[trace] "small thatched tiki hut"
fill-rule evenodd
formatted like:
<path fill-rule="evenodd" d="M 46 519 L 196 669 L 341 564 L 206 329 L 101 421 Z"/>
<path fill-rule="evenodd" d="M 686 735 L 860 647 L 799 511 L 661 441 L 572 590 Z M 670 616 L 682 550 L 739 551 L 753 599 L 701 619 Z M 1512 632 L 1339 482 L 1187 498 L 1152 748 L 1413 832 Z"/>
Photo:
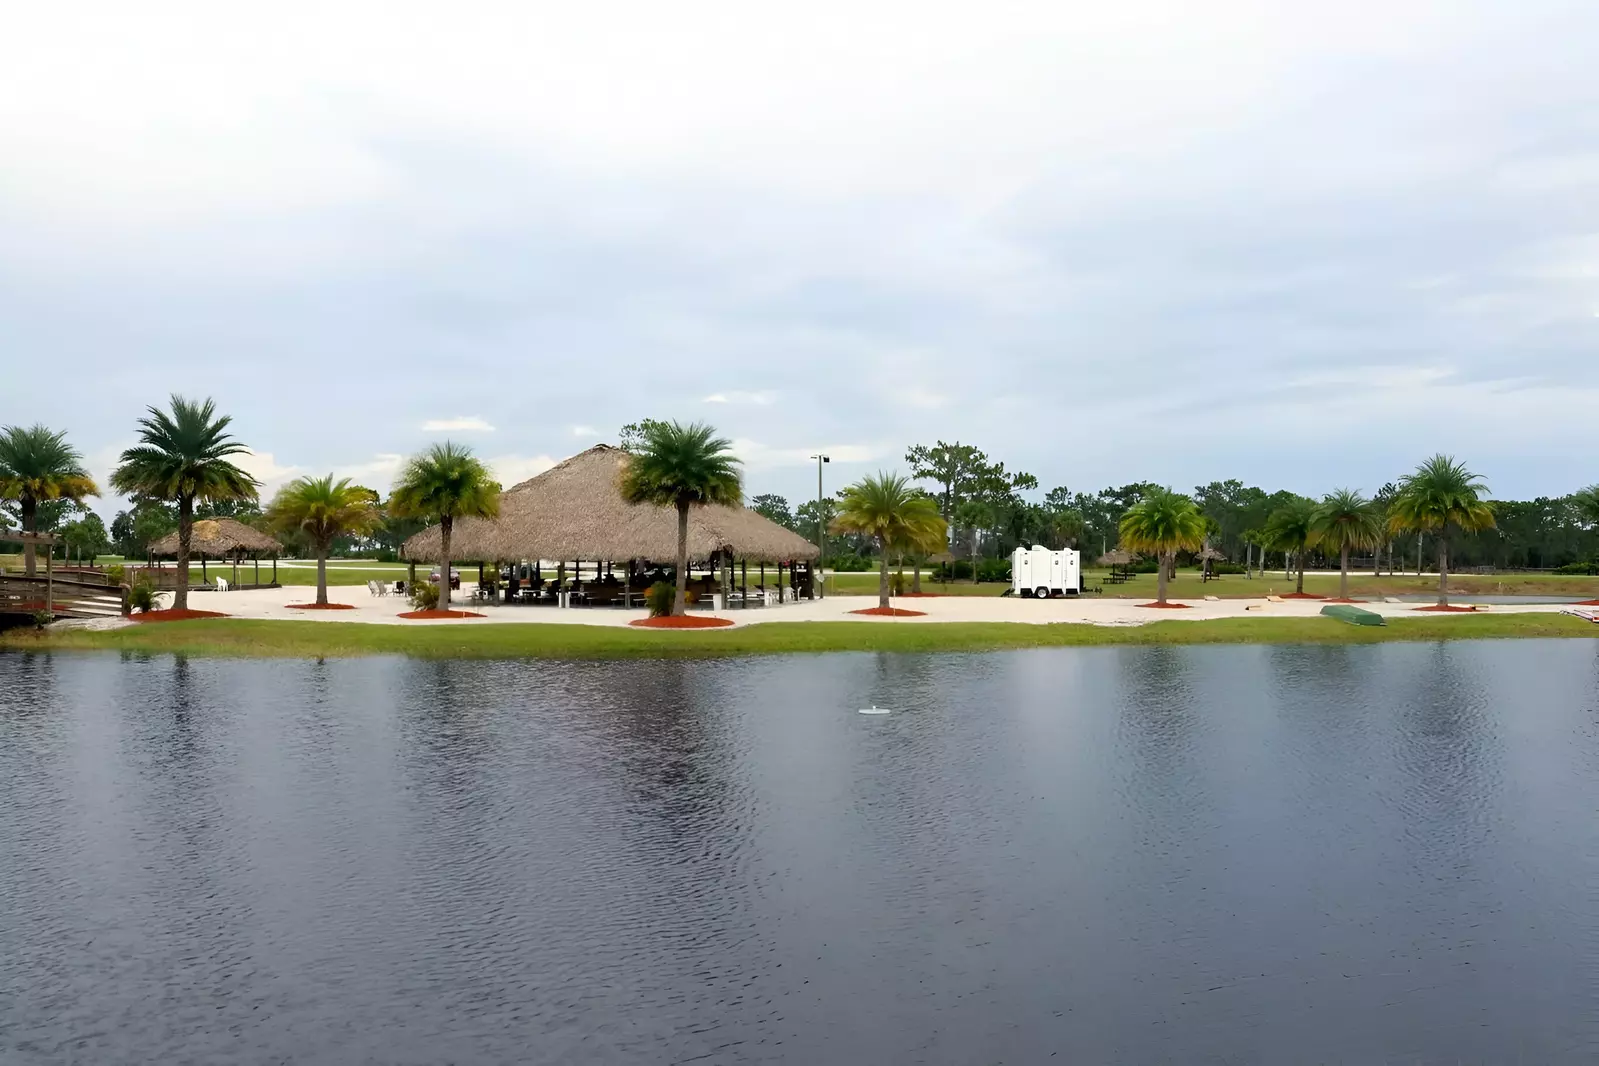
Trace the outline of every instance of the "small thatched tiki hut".
<path fill-rule="evenodd" d="M 256 561 L 256 583 L 259 584 L 259 556 L 266 553 L 273 556 L 272 582 L 276 583 L 276 556 L 282 549 L 281 543 L 269 535 L 231 518 L 197 520 L 193 524 L 190 541 L 190 554 L 201 558 L 202 577 L 206 577 L 206 559 L 233 559 L 235 581 L 238 562 L 247 555 Z M 177 555 L 179 534 L 175 531 L 152 543 L 148 550 L 151 557 L 170 557 Z"/>
<path fill-rule="evenodd" d="M 1117 548 L 1102 554 L 1097 561 L 1099 566 L 1114 567 L 1119 566 L 1124 567 L 1129 566 L 1136 558 L 1133 554 L 1123 549 Z"/>
<path fill-rule="evenodd" d="M 455 521 L 450 551 L 455 560 L 515 561 L 530 560 L 651 561 L 668 564 L 677 557 L 677 515 L 671 508 L 626 503 L 619 486 L 630 456 L 624 450 L 599 444 L 502 493 L 499 518 L 490 520 L 466 518 Z M 690 510 L 687 553 L 694 564 L 715 560 L 740 559 L 747 563 L 780 564 L 814 560 L 818 555 L 816 544 L 744 507 L 704 506 Z M 402 554 L 413 562 L 442 563 L 440 529 L 434 525 L 405 541 Z"/>

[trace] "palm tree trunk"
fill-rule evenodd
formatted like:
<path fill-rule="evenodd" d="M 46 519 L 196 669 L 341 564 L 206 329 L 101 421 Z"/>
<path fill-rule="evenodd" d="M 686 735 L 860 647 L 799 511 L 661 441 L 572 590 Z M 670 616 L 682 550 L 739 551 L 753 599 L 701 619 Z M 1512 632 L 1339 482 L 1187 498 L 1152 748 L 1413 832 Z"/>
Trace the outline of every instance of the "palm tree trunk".
<path fill-rule="evenodd" d="M 1341 558 L 1340 599 L 1349 599 L 1348 580 L 1349 556 L 1349 547 L 1346 545 L 1342 547 Z"/>
<path fill-rule="evenodd" d="M 450 551 L 453 526 L 453 516 L 443 515 L 440 522 L 441 540 L 441 559 L 438 604 L 438 609 L 448 610 L 450 601 L 451 567 L 451 555 Z"/>
<path fill-rule="evenodd" d="M 315 602 L 319 605 L 324 605 L 328 604 L 326 566 L 328 549 L 326 545 L 318 544 L 317 549 L 317 594 Z"/>
<path fill-rule="evenodd" d="M 679 617 L 686 615 L 687 568 L 689 505 L 686 501 L 680 501 L 677 505 L 678 518 L 677 541 L 677 563 L 675 579 L 675 594 L 672 614 Z"/>
<path fill-rule="evenodd" d="M 1157 603 L 1164 605 L 1167 601 L 1168 574 L 1167 567 L 1167 553 L 1161 553 L 1158 559 L 1157 574 Z"/>
<path fill-rule="evenodd" d="M 888 568 L 888 557 L 886 544 L 884 543 L 880 558 L 879 607 L 885 609 L 890 608 L 890 590 Z"/>
<path fill-rule="evenodd" d="M 1448 606 L 1447 591 L 1448 563 L 1448 541 L 1447 536 L 1440 534 L 1437 541 L 1439 580 L 1438 606 Z"/>
<path fill-rule="evenodd" d="M 189 496 L 179 496 L 178 539 L 176 562 L 177 578 L 173 602 L 173 610 L 187 610 L 189 586 L 190 551 L 193 523 L 193 498 Z"/>
<path fill-rule="evenodd" d="M 916 594 L 921 594 L 921 572 L 922 566 L 920 557 L 918 554 L 913 560 L 913 575 L 912 592 Z"/>
<path fill-rule="evenodd" d="M 30 496 L 23 496 L 20 503 L 22 525 L 23 533 L 36 534 L 37 518 L 37 501 Z M 32 543 L 25 543 L 24 548 L 24 575 L 30 578 L 36 576 L 36 546 Z"/>

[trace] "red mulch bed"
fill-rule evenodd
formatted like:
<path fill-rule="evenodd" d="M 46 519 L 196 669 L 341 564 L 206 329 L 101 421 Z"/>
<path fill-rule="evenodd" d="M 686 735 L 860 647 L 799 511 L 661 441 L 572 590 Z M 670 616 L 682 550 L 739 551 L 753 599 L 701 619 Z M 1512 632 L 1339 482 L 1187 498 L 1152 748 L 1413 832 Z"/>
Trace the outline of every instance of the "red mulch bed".
<path fill-rule="evenodd" d="M 312 610 L 355 610 L 355 605 L 340 603 L 317 604 L 313 603 L 300 603 L 298 604 L 288 604 L 284 606 L 291 609 Z"/>
<path fill-rule="evenodd" d="M 167 609 L 134 614 L 130 616 L 134 622 L 155 622 L 178 621 L 208 618 L 219 618 L 228 617 L 225 613 L 187 609 L 182 610 L 172 609 Z"/>
<path fill-rule="evenodd" d="M 1423 612 L 1454 613 L 1471 613 L 1475 610 L 1472 606 L 1455 605 L 1431 605 L 1415 608 L 1415 610 Z"/>
<path fill-rule="evenodd" d="M 1316 594 L 1294 592 L 1294 593 L 1285 594 L 1281 598 L 1287 600 L 1323 600 L 1327 598 Z"/>
<path fill-rule="evenodd" d="M 726 618 L 704 616 L 686 615 L 684 616 L 664 616 L 633 620 L 628 623 L 630 626 L 644 628 L 669 629 L 696 629 L 724 627 L 733 625 L 733 620 Z"/>
<path fill-rule="evenodd" d="M 1165 603 L 1153 602 L 1136 605 L 1145 608 L 1168 609 L 1189 609 L 1191 605 L 1181 603 L 1169 602 Z"/>
<path fill-rule="evenodd" d="M 925 616 L 926 612 L 890 607 L 873 607 L 875 608 L 852 610 L 850 614 L 885 617 L 918 617 Z"/>
<path fill-rule="evenodd" d="M 1599 606 L 1599 599 L 1592 599 L 1584 601 L 1580 601 L 1573 605 L 1580 606 Z"/>
<path fill-rule="evenodd" d="M 397 616 L 405 619 L 422 620 L 480 618 L 487 617 L 482 614 L 464 611 L 433 609 L 407 612 L 402 613 Z"/>

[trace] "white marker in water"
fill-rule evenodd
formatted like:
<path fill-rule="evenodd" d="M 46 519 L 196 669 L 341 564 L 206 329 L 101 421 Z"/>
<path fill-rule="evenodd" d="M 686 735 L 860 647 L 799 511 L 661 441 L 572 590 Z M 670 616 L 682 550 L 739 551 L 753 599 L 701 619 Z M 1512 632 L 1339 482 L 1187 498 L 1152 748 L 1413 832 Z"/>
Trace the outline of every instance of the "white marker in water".
<path fill-rule="evenodd" d="M 859 709 L 858 713 L 872 715 L 883 715 L 890 714 L 892 710 L 885 708 L 879 708 L 874 704 L 869 708 L 865 708 Z"/>

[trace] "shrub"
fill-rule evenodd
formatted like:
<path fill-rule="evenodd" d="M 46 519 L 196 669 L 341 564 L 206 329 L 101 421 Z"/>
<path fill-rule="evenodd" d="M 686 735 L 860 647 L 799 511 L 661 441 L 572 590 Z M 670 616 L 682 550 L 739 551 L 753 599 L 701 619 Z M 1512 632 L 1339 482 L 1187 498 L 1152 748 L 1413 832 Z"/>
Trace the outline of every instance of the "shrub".
<path fill-rule="evenodd" d="M 408 591 L 408 599 L 413 608 L 420 611 L 434 610 L 438 607 L 439 597 L 439 586 L 430 581 L 420 580 L 411 585 Z"/>
<path fill-rule="evenodd" d="M 1212 576 L 1231 575 L 1242 575 L 1245 571 L 1242 564 L 1222 561 L 1213 561 L 1210 565 L 1210 572 Z"/>
<path fill-rule="evenodd" d="M 1554 573 L 1558 575 L 1592 575 L 1599 574 L 1599 561 L 1589 561 L 1587 562 L 1577 562 L 1564 565 L 1555 569 Z"/>
<path fill-rule="evenodd" d="M 146 576 L 142 575 L 135 579 L 129 590 L 128 600 L 131 610 L 146 613 L 156 609 L 158 603 L 156 590 L 152 581 Z"/>
<path fill-rule="evenodd" d="M 646 602 L 651 617 L 663 617 L 671 614 L 675 599 L 675 585 L 665 581 L 657 581 L 648 588 L 646 595 Z"/>
<path fill-rule="evenodd" d="M 126 568 L 121 564 L 110 564 L 105 569 L 105 573 L 110 583 L 117 586 L 124 584 L 126 580 Z"/>
<path fill-rule="evenodd" d="M 890 578 L 891 594 L 895 596 L 902 596 L 906 594 L 908 584 L 905 575 L 896 571 Z"/>
<path fill-rule="evenodd" d="M 41 629 L 50 624 L 54 621 L 54 616 L 52 612 L 40 609 L 33 612 L 32 618 L 35 627 Z"/>
<path fill-rule="evenodd" d="M 829 557 L 826 561 L 826 568 L 835 572 L 866 572 L 877 568 L 872 559 L 851 553 L 847 553 L 834 557 Z"/>

